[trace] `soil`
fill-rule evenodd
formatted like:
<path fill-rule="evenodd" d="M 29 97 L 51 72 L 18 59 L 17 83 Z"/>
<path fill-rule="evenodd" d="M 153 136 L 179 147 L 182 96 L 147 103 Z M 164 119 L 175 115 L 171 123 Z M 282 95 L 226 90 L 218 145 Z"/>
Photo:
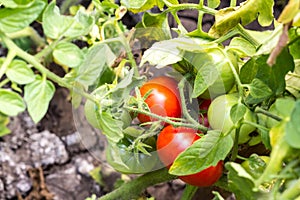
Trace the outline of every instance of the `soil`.
<path fill-rule="evenodd" d="M 105 140 L 99 135 L 98 131 L 89 126 L 85 120 L 81 109 L 74 109 L 70 101 L 70 94 L 66 89 L 56 86 L 56 91 L 46 115 L 40 123 L 34 124 L 29 115 L 25 112 L 16 117 L 12 118 L 9 127 L 13 132 L 5 137 L 0 138 L 0 200 L 82 200 L 94 194 L 98 197 L 112 190 L 115 184 L 123 180 L 131 179 L 133 177 L 122 175 L 110 168 L 104 161 L 103 157 L 105 149 Z M 157 200 L 179 200 L 184 188 L 184 183 L 179 180 L 175 180 L 167 183 L 161 184 L 148 188 L 145 192 L 145 196 L 153 196 Z M 197 25 L 197 12 L 192 11 L 178 13 L 186 28 L 190 31 L 195 29 Z M 194 199 L 201 200 L 207 200 L 213 198 L 211 191 L 218 189 L 212 187 L 199 189 Z M 127 14 L 123 22 L 130 27 L 141 18 L 139 15 L 131 15 Z M 92 178 L 89 171 L 100 169 L 101 166 L 100 174 L 102 178 L 100 184 Z M 206 16 L 203 26 L 207 31 L 213 22 L 213 16 Z M 63 73 L 58 66 L 53 65 L 51 70 L 58 74 Z M 283 5 L 279 4 L 274 11 L 277 17 Z M 257 24 L 253 23 L 250 27 L 254 29 L 261 29 Z M 222 193 L 230 199 L 235 199 L 231 194 Z M 0 49 L 1 56 L 5 54 L 5 50 Z M 175 26 L 174 21 L 170 20 L 170 24 Z"/>

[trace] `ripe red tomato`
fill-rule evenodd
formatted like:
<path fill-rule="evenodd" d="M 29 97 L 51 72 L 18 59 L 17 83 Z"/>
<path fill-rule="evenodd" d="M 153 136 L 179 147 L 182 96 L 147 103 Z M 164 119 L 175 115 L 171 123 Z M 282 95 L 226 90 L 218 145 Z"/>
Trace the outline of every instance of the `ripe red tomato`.
<path fill-rule="evenodd" d="M 146 99 L 145 101 L 149 108 L 152 113 L 165 117 L 181 117 L 181 112 L 180 95 L 178 90 L 177 83 L 175 80 L 169 77 L 162 76 L 153 79 L 147 82 L 140 88 L 140 92 L 143 97 L 147 92 L 151 91 L 150 95 Z M 149 117 L 149 116 L 142 114 L 138 114 L 138 118 L 142 123 L 152 121 L 157 120 Z"/>
<path fill-rule="evenodd" d="M 200 136 L 196 135 L 197 131 L 193 129 L 181 127 L 175 128 L 173 126 L 169 125 L 162 130 L 158 136 L 157 143 L 157 148 L 159 157 L 162 162 L 169 168 L 172 164 L 178 155 L 191 145 L 196 140 L 200 139 Z M 216 166 L 211 166 L 195 174 L 188 175 L 184 176 L 179 176 L 179 180 L 180 179 L 187 183 L 191 185 L 202 187 L 210 186 L 214 184 L 221 176 L 223 171 L 223 161 L 219 161 Z"/>
<path fill-rule="evenodd" d="M 209 99 L 201 99 L 200 102 L 199 108 L 202 113 L 207 113 L 209 107 L 211 103 L 211 100 Z"/>
<path fill-rule="evenodd" d="M 204 114 L 200 114 L 198 119 L 200 124 L 204 125 L 204 126 L 209 128 L 210 127 L 207 114 L 206 113 Z"/>

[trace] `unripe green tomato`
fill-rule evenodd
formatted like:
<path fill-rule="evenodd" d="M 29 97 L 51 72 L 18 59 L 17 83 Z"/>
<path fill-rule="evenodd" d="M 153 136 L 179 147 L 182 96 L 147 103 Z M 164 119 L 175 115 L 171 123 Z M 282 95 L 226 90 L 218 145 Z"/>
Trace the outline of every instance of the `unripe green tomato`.
<path fill-rule="evenodd" d="M 160 162 L 158 156 L 156 152 L 152 152 L 151 155 L 147 155 L 141 152 L 137 153 L 128 150 L 128 147 L 131 143 L 128 142 L 128 138 L 124 138 L 120 143 L 116 144 L 111 144 L 109 143 L 105 150 L 106 152 L 106 157 L 107 163 L 113 167 L 116 171 L 126 174 L 141 174 L 149 172 L 155 170 L 155 169 Z M 148 138 L 148 141 L 151 140 L 148 144 L 148 145 L 153 146 L 155 145 L 155 139 L 153 138 Z"/>
<path fill-rule="evenodd" d="M 220 96 L 213 100 L 208 110 L 208 120 L 211 128 L 215 130 L 219 130 L 223 132 L 224 133 L 228 132 L 234 124 L 233 123 L 230 116 L 231 107 L 238 103 L 238 94 L 236 93 L 231 93 L 233 94 L 228 94 Z M 251 139 L 250 133 L 254 131 L 256 127 L 246 124 L 242 124 L 240 128 L 239 137 L 239 144 L 245 143 Z M 246 112 L 244 116 L 244 120 L 245 120 L 256 123 L 256 117 L 254 113 L 252 112 L 247 108 Z M 230 135 L 234 138 L 235 134 L 233 130 Z"/>
<path fill-rule="evenodd" d="M 214 59 L 215 63 L 223 63 L 217 65 L 218 67 L 217 69 L 219 73 L 219 76 L 217 80 L 210 86 L 208 88 L 200 97 L 206 99 L 211 99 L 223 94 L 224 94 L 231 90 L 235 83 L 235 79 L 230 66 L 229 62 L 225 62 L 223 61 L 227 59 L 226 58 L 222 52 L 220 49 L 212 49 L 209 53 L 212 57 Z M 227 55 L 230 59 L 231 62 L 237 71 L 238 67 L 238 66 L 236 57 L 232 54 L 228 52 Z"/>
<path fill-rule="evenodd" d="M 208 99 L 212 99 L 218 96 L 226 93 L 231 90 L 235 83 L 235 79 L 229 62 L 233 65 L 236 70 L 238 70 L 238 65 L 237 58 L 233 53 L 224 51 L 221 47 L 216 47 L 214 48 L 209 48 L 202 52 L 186 52 L 184 56 L 186 61 L 194 66 L 194 71 L 191 73 L 197 74 L 202 70 L 203 70 L 203 66 L 213 66 L 217 69 L 212 68 L 211 74 L 218 75 L 217 80 L 214 81 L 203 94 L 200 95 L 201 98 Z M 192 72 L 190 71 L 184 73 L 186 74 Z M 205 70 L 209 70 L 206 67 Z"/>

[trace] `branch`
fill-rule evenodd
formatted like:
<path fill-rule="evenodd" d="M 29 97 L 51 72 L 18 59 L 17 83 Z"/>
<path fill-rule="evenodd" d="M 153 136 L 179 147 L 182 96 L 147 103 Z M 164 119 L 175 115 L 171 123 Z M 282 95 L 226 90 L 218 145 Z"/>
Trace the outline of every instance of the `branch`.
<path fill-rule="evenodd" d="M 169 174 L 167 169 L 163 168 L 156 171 L 150 172 L 139 177 L 135 179 L 130 182 L 124 184 L 120 187 L 113 191 L 97 199 L 100 200 L 123 200 L 134 199 L 138 197 L 147 187 L 160 183 L 176 179 L 176 176 L 172 175 Z"/>

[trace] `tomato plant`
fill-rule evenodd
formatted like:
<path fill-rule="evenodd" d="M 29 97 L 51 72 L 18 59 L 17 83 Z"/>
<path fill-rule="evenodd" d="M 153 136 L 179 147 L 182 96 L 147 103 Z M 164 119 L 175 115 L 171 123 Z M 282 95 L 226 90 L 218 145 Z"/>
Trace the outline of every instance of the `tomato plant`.
<path fill-rule="evenodd" d="M 193 142 L 201 138 L 198 134 L 196 130 L 188 128 L 179 127 L 175 128 L 170 125 L 166 127 L 159 133 L 157 141 L 157 146 L 158 154 L 161 160 L 167 167 L 171 167 L 173 163 L 177 156 L 187 148 L 193 144 Z M 189 184 L 202 187 L 205 186 L 210 186 L 214 184 L 221 176 L 223 172 L 223 161 L 219 161 L 216 166 L 210 166 L 207 168 L 194 174 L 182 176 L 178 178 Z"/>
<path fill-rule="evenodd" d="M 142 97 L 147 95 L 145 102 L 149 108 L 150 111 L 155 114 L 160 116 L 178 118 L 181 116 L 181 110 L 179 92 L 177 88 L 177 82 L 173 79 L 169 77 L 157 77 L 142 85 L 140 89 L 140 93 Z M 147 122 L 155 120 L 144 114 L 138 114 L 138 119 L 142 122 Z"/>
<path fill-rule="evenodd" d="M 300 111 L 299 91 L 300 61 L 299 51 L 300 39 L 299 0 L 289 0 L 278 18 L 273 16 L 273 8 L 276 1 L 270 0 L 245 0 L 237 6 L 237 1 L 231 0 L 227 7 L 220 6 L 220 1 L 215 0 L 199 1 L 199 3 L 181 3 L 176 0 L 121 0 L 120 5 L 110 0 L 93 0 L 88 2 L 89 6 L 76 5 L 66 14 L 56 5 L 56 1 L 35 0 L 31 1 L 0 1 L 0 44 L 5 50 L 0 60 L 0 135 L 9 134 L 9 119 L 27 110 L 34 122 L 38 123 L 45 115 L 57 87 L 65 87 L 70 91 L 75 117 L 84 113 L 85 117 L 91 126 L 98 129 L 106 140 L 107 161 L 115 170 L 125 173 L 140 173 L 144 174 L 99 199 L 137 199 L 142 191 L 149 186 L 179 177 L 188 183 L 200 186 L 213 184 L 233 194 L 238 199 L 295 199 L 300 198 L 299 188 L 300 184 L 299 164 L 300 134 L 298 126 Z M 186 29 L 177 13 L 182 10 L 197 10 L 197 28 L 191 32 Z M 133 29 L 128 30 L 121 20 L 129 12 L 142 16 L 140 21 Z M 250 30 L 246 26 L 255 20 L 259 26 L 268 27 L 268 31 Z M 214 20 L 212 27 L 202 27 L 205 16 L 213 16 Z M 160 148 L 159 155 L 165 165 L 169 166 L 168 170 L 154 161 L 158 161 L 156 147 Z M 194 191 L 187 187 L 182 198 L 192 197 Z M 50 66 L 54 64 L 62 69 L 63 74 L 56 74 Z M 201 174 L 202 184 L 198 183 L 199 173 L 216 170 L 213 177 L 208 173 Z M 82 131 L 83 117 L 77 117 L 78 131 Z M 216 182 L 223 169 L 223 163 L 226 171 L 223 178 Z M 170 17 L 176 22 L 176 27 L 170 27 Z M 196 106 L 200 111 L 189 106 L 198 101 L 200 106 Z M 261 155 L 268 156 L 268 162 L 262 162 Z M 150 12 L 156 6 L 161 12 L 155 13 Z M 152 71 L 156 74 L 169 74 L 153 78 Z M 179 146 L 175 145 L 172 149 L 172 137 Z M 162 122 L 170 126 L 162 130 Z M 166 134 L 168 138 L 163 141 L 159 138 Z M 222 199 L 221 194 L 214 193 L 218 199 Z M 202 131 L 201 139 L 195 132 Z M 246 160 L 246 164 L 240 164 L 241 159 Z M 170 129 L 170 133 L 163 133 Z"/>

